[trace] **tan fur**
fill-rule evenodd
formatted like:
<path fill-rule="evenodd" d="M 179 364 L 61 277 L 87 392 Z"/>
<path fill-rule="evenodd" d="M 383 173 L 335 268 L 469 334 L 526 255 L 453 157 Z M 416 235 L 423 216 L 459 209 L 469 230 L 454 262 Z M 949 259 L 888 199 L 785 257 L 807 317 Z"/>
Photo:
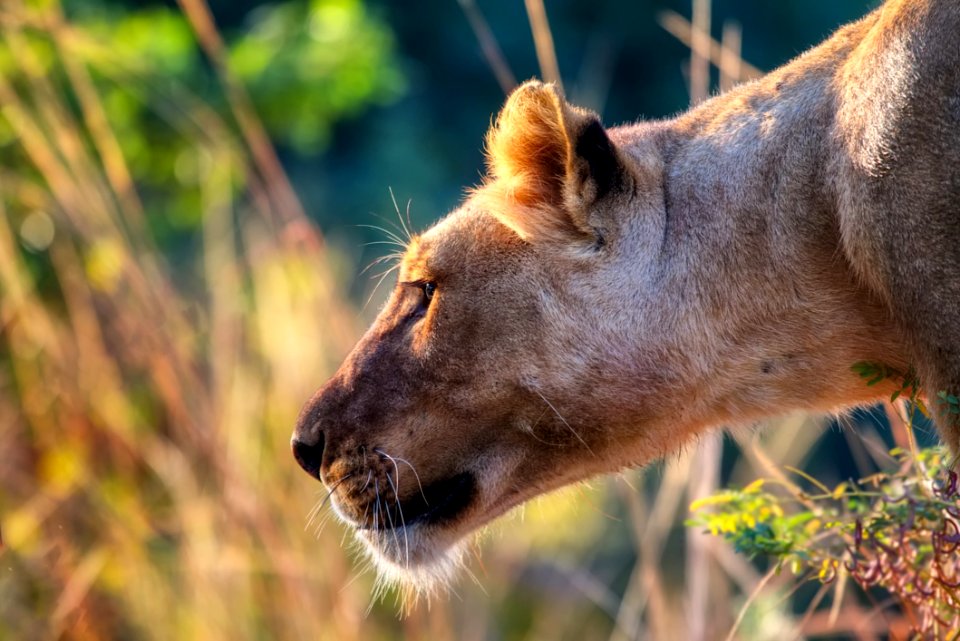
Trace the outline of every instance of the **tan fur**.
<path fill-rule="evenodd" d="M 297 454 L 308 469 L 313 459 L 342 517 L 354 525 L 382 565 L 421 582 L 446 561 L 468 533 L 525 500 L 569 483 L 647 461 L 672 451 L 710 427 L 746 423 L 798 409 L 833 411 L 889 395 L 896 384 L 866 387 L 850 366 L 861 360 L 917 369 L 929 393 L 960 390 L 960 6 L 952 0 L 894 0 L 811 51 L 760 80 L 737 88 L 675 119 L 603 130 L 594 114 L 568 105 L 552 86 L 531 81 L 513 93 L 488 136 L 489 178 L 458 209 L 413 242 L 403 260 L 397 288 L 378 319 L 331 381 L 305 406 L 294 437 Z M 941 435 L 956 451 L 960 430 L 940 415 Z M 425 282 L 437 285 L 431 301 L 424 295 Z"/>

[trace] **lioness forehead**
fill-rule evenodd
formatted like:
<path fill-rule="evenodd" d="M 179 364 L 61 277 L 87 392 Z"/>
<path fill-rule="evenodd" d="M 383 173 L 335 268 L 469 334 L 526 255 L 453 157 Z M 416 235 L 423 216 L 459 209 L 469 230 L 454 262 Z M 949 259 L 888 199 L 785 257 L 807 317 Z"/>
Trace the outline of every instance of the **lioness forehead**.
<path fill-rule="evenodd" d="M 435 278 L 439 267 L 443 262 L 444 257 L 452 251 L 444 245 L 457 245 L 451 242 L 451 236 L 455 235 L 453 229 L 456 225 L 454 218 L 460 213 L 458 211 L 449 215 L 423 233 L 413 236 L 408 244 L 402 260 L 399 277 L 401 281 L 410 282 Z"/>
<path fill-rule="evenodd" d="M 477 205 L 472 198 L 424 232 L 411 238 L 402 260 L 399 277 L 401 281 L 409 282 L 439 278 L 451 272 L 461 270 L 468 261 L 476 261 L 480 256 L 509 250 L 521 244 L 520 239 L 494 216 Z"/>

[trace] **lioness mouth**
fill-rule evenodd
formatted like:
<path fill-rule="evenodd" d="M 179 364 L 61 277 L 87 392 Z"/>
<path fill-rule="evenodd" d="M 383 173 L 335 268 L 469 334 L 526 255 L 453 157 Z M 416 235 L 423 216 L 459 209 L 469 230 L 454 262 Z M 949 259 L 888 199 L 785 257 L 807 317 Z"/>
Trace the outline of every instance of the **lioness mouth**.
<path fill-rule="evenodd" d="M 398 501 L 384 507 L 387 513 L 376 526 L 376 529 L 385 530 L 417 524 L 437 524 L 454 519 L 470 506 L 477 494 L 477 484 L 475 476 L 469 472 L 462 472 L 452 477 L 434 482 L 424 487 L 411 497 L 402 501 Z M 374 529 L 373 524 L 359 525 L 358 529 Z"/>

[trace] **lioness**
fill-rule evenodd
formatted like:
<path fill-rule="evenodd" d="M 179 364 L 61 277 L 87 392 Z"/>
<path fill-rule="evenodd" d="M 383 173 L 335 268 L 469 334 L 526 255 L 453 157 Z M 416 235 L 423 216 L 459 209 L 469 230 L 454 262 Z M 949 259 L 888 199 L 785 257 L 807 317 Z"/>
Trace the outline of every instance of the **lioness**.
<path fill-rule="evenodd" d="M 953 0 L 893 0 L 779 70 L 705 103 L 676 119 L 605 129 L 596 114 L 569 105 L 555 87 L 531 80 L 512 93 L 487 137 L 488 177 L 455 211 L 409 243 L 395 290 L 374 324 L 330 381 L 305 405 L 293 435 L 293 454 L 304 469 L 330 489 L 336 511 L 367 545 L 383 569 L 416 583 L 441 575 L 456 561 L 460 541 L 479 527 L 530 498 L 588 477 L 644 463 L 678 448 L 713 426 L 751 422 L 798 408 L 829 411 L 875 400 L 894 391 L 895 384 L 867 387 L 850 365 L 868 360 L 918 372 L 927 393 L 960 391 L 960 4 Z M 960 429 L 941 411 L 939 432 L 956 453 Z"/>

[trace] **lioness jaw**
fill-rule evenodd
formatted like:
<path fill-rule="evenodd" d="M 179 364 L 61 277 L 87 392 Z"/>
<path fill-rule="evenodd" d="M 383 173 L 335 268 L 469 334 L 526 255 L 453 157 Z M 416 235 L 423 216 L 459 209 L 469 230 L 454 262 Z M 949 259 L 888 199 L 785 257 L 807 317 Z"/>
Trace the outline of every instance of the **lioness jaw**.
<path fill-rule="evenodd" d="M 830 412 L 892 393 L 894 384 L 866 387 L 850 365 L 867 360 L 918 372 L 928 394 L 960 390 L 960 8 L 953 0 L 898 0 L 837 32 L 830 40 L 761 80 L 736 88 L 673 120 L 605 129 L 595 114 L 567 104 L 555 87 L 530 81 L 512 93 L 487 137 L 488 177 L 456 211 L 410 242 L 399 269 L 398 284 L 376 321 L 330 381 L 304 406 L 293 437 L 293 453 L 302 467 L 328 487 L 337 513 L 358 532 L 382 567 L 407 580 L 426 582 L 456 562 L 458 542 L 482 525 L 533 496 L 594 475 L 648 462 L 713 426 L 746 423 L 801 408 Z M 944 416 L 936 416 L 942 437 L 956 452 L 960 430 Z"/>

